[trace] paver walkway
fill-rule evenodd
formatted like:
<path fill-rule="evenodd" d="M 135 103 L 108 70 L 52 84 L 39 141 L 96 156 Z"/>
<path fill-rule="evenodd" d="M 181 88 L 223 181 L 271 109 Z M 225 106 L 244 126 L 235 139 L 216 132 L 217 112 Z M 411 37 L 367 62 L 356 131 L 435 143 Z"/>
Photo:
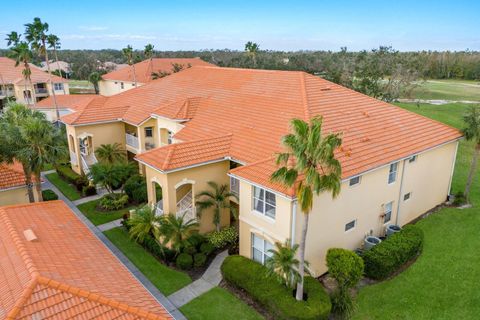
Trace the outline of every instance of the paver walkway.
<path fill-rule="evenodd" d="M 121 223 L 123 219 L 121 217 L 120 219 L 114 220 L 104 224 L 98 225 L 97 224 L 97 228 L 101 230 L 102 232 L 122 226 L 122 223 Z"/>
<path fill-rule="evenodd" d="M 97 189 L 97 194 L 95 195 L 90 196 L 86 197 L 73 201 L 73 203 L 77 206 L 84 203 L 99 199 L 109 192 L 107 192 L 105 189 Z M 120 193 L 122 191 L 120 190 L 115 190 L 112 192 L 116 193 Z"/>
<path fill-rule="evenodd" d="M 219 285 L 222 279 L 220 268 L 224 260 L 228 255 L 228 251 L 226 250 L 217 255 L 212 262 L 200 279 L 197 280 L 187 286 L 168 296 L 168 299 L 178 308 L 184 305 L 202 294 Z"/>
<path fill-rule="evenodd" d="M 158 290 L 118 248 L 103 234 L 101 230 L 91 223 L 78 209 L 72 201 L 65 197 L 58 188 L 56 188 L 45 176 L 42 172 L 42 177 L 44 181 L 42 184 L 42 189 L 51 189 L 58 195 L 59 199 L 65 202 L 74 213 L 78 219 L 82 221 L 98 239 L 104 243 L 104 244 L 120 261 L 140 282 L 165 309 L 177 320 L 186 320 L 185 316 L 181 313 L 173 303 Z"/>

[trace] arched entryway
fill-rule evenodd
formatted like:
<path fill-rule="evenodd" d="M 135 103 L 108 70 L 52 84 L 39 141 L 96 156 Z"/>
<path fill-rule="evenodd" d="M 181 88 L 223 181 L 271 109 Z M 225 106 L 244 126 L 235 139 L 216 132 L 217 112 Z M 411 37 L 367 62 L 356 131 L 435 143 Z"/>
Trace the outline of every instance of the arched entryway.
<path fill-rule="evenodd" d="M 183 181 L 175 186 L 176 188 L 176 216 L 178 217 L 183 216 L 185 220 L 196 219 L 194 200 L 194 181 Z"/>
<path fill-rule="evenodd" d="M 157 182 L 156 181 L 152 181 L 153 199 L 153 207 L 155 211 L 155 214 L 159 216 L 163 215 L 164 211 L 163 200 L 163 194 L 161 185 Z"/>

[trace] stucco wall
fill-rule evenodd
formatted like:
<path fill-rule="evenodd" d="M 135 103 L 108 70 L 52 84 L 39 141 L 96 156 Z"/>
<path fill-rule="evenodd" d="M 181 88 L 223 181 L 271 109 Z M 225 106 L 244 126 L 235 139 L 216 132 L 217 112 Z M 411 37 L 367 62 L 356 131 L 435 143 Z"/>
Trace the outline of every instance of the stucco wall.
<path fill-rule="evenodd" d="M 25 187 L 19 187 L 21 188 L 17 188 L 6 190 L 0 190 L 0 206 L 16 204 L 29 203 L 28 193 L 27 192 L 27 188 Z M 38 200 L 38 195 L 34 189 L 34 196 L 35 200 Z"/>
<path fill-rule="evenodd" d="M 133 82 L 121 81 L 117 80 L 118 81 L 110 80 L 102 80 L 100 81 L 99 82 L 99 92 L 100 94 L 105 96 L 109 96 L 135 88 L 135 86 Z M 137 81 L 137 86 L 140 86 L 144 84 L 142 83 L 138 83 Z M 123 82 L 124 86 L 122 90 L 121 85 L 122 82 Z"/>

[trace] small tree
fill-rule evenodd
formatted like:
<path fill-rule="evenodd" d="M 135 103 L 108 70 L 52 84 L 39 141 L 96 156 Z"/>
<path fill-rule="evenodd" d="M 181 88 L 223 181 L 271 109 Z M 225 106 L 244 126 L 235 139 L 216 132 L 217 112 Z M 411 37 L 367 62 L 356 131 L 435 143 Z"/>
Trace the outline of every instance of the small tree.
<path fill-rule="evenodd" d="M 249 57 L 253 60 L 253 64 L 255 68 L 256 67 L 257 61 L 256 59 L 258 51 L 259 51 L 260 47 L 258 44 L 250 41 L 248 41 L 245 45 L 245 51 Z"/>
<path fill-rule="evenodd" d="M 165 245 L 167 245 L 169 242 L 171 246 L 178 254 L 188 243 L 189 238 L 194 234 L 198 232 L 198 228 L 199 224 L 193 219 L 185 220 L 183 215 L 178 217 L 174 214 L 168 214 L 162 216 L 160 224 L 159 233 L 159 241 Z"/>
<path fill-rule="evenodd" d="M 88 77 L 88 81 L 92 83 L 94 87 L 95 93 L 98 94 L 99 94 L 99 82 L 101 79 L 101 74 L 95 71 L 96 72 L 89 73 L 91 74 Z"/>
<path fill-rule="evenodd" d="M 102 163 L 100 162 L 93 165 L 90 169 L 91 175 L 94 183 L 102 185 L 106 189 L 108 193 L 113 194 L 113 190 L 117 187 L 122 187 L 122 194 L 124 185 L 130 176 L 135 173 L 135 168 L 132 164 L 123 162 L 119 163 L 112 164 L 108 163 Z"/>
<path fill-rule="evenodd" d="M 230 213 L 237 219 L 237 211 L 235 207 L 230 203 L 230 199 L 233 198 L 238 199 L 237 195 L 228 191 L 228 186 L 225 184 L 219 185 L 213 181 L 209 181 L 208 184 L 214 191 L 205 191 L 201 192 L 197 195 L 197 199 L 196 203 L 198 216 L 200 215 L 206 210 L 213 207 L 213 214 L 212 221 L 216 227 L 216 231 L 220 231 L 220 224 L 221 212 L 226 209 L 230 210 Z"/>
<path fill-rule="evenodd" d="M 277 242 L 275 244 L 275 249 L 270 249 L 269 251 L 272 255 L 266 262 L 266 266 L 268 269 L 268 273 L 276 276 L 280 282 L 284 284 L 287 288 L 293 288 L 295 284 L 300 280 L 300 276 L 298 271 L 299 265 L 299 261 L 296 257 L 297 251 L 299 247 L 298 243 L 292 246 L 289 239 L 287 239 L 284 244 Z M 308 266 L 308 262 L 306 260 L 304 265 Z"/>
<path fill-rule="evenodd" d="M 467 140 L 474 140 L 474 150 L 466 185 L 464 194 L 468 203 L 469 201 L 469 196 L 471 187 L 475 173 L 480 152 L 480 111 L 478 107 L 471 107 L 465 115 L 464 120 L 466 125 L 462 130 Z"/>
<path fill-rule="evenodd" d="M 333 248 L 328 250 L 326 259 L 329 273 L 337 282 L 337 287 L 332 296 L 333 311 L 342 319 L 349 319 L 355 310 L 355 304 L 349 290 L 354 287 L 359 282 L 362 277 L 364 269 L 364 263 L 361 257 L 349 250 L 338 248 Z"/>
<path fill-rule="evenodd" d="M 156 216 L 154 211 L 147 205 L 133 213 L 127 222 L 130 227 L 129 232 L 130 237 L 134 239 L 138 242 L 142 243 L 147 236 L 150 236 L 155 238 L 158 237 L 158 229 L 160 225 L 161 220 L 159 216 Z"/>
<path fill-rule="evenodd" d="M 114 143 L 112 144 L 103 144 L 98 147 L 95 152 L 100 162 L 108 163 L 113 164 L 119 162 L 125 161 L 126 159 L 125 154 L 126 156 L 126 151 L 123 149 L 119 143 Z"/>

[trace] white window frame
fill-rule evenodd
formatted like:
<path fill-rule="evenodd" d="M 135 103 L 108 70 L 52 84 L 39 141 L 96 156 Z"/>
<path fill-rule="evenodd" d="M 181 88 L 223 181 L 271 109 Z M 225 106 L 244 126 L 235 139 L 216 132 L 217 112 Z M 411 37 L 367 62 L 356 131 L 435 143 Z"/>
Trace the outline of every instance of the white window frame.
<path fill-rule="evenodd" d="M 393 201 L 391 201 L 389 202 L 384 204 L 384 215 L 383 220 L 384 218 L 384 224 L 386 224 L 390 223 L 392 219 L 393 209 Z M 389 212 L 389 218 L 387 221 L 386 219 L 388 215 Z M 389 205 L 390 209 L 388 211 L 387 209 Z"/>
<path fill-rule="evenodd" d="M 388 183 L 389 185 L 395 183 L 396 181 L 398 169 L 398 166 L 399 162 L 395 162 L 390 164 L 388 178 Z"/>
<path fill-rule="evenodd" d="M 361 176 L 355 176 L 357 177 L 353 177 L 349 179 L 349 187 L 353 187 L 359 185 L 361 182 Z M 355 180 L 353 179 L 358 179 L 358 181 L 352 184 L 352 180 Z"/>
<path fill-rule="evenodd" d="M 413 163 L 417 161 L 418 155 L 414 155 L 408 159 L 409 163 Z"/>
<path fill-rule="evenodd" d="M 264 265 L 268 258 L 272 256 L 272 252 L 268 252 L 269 250 L 274 248 L 273 244 L 261 237 L 260 237 L 254 233 L 251 233 L 251 259 L 260 263 Z M 256 260 L 254 253 L 256 249 L 261 255 L 261 261 Z M 255 238 L 257 238 L 261 243 L 261 248 L 259 248 L 255 247 Z M 267 247 L 267 243 L 271 247 L 269 248 Z"/>
<path fill-rule="evenodd" d="M 255 186 L 252 186 L 252 205 L 253 211 L 269 219 L 274 220 L 275 220 L 276 216 L 276 195 L 274 193 L 270 192 L 263 188 Z M 262 206 L 262 211 L 258 211 L 255 205 L 256 201 L 257 201 L 261 202 Z M 267 214 L 267 205 L 273 208 L 273 217 Z M 263 199 L 255 196 L 255 191 L 256 189 L 260 190 L 261 195 L 263 191 Z M 275 203 L 271 204 L 273 203 L 267 201 L 267 193 L 273 196 L 274 201 Z"/>
<path fill-rule="evenodd" d="M 357 224 L 357 219 L 353 219 L 355 220 L 352 220 L 346 223 L 344 227 L 344 232 L 346 233 L 350 232 L 356 228 Z M 352 227 L 348 229 L 347 230 L 347 225 L 351 224 L 352 222 L 354 223 Z"/>
<path fill-rule="evenodd" d="M 63 84 L 64 83 L 54 83 L 54 91 L 60 91 L 64 89 Z"/>
<path fill-rule="evenodd" d="M 403 201 L 408 201 L 410 200 L 412 196 L 412 192 L 407 192 L 409 193 L 405 193 L 403 196 Z M 405 196 L 407 196 L 408 194 L 408 198 L 406 199 L 405 200 Z"/>

